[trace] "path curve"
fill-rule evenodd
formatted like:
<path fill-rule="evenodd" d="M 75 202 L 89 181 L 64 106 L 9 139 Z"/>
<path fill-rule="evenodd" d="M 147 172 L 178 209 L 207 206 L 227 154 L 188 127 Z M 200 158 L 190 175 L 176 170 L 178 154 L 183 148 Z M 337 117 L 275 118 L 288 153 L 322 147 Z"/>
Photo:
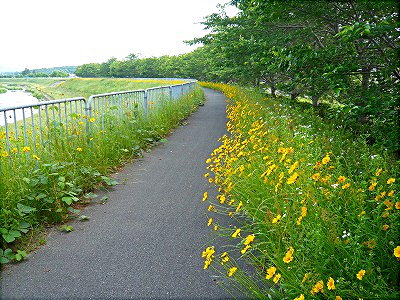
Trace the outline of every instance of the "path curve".
<path fill-rule="evenodd" d="M 168 298 L 191 299 L 198 298 L 209 299 L 228 298 L 229 294 L 216 284 L 220 279 L 213 277 L 213 271 L 204 271 L 200 252 L 210 243 L 210 231 L 206 224 L 206 203 L 201 203 L 202 193 L 206 191 L 215 196 L 217 191 L 203 177 L 206 165 L 205 161 L 214 148 L 219 145 L 218 138 L 226 133 L 225 97 L 221 93 L 205 88 L 207 103 L 188 119 L 188 125 L 179 128 L 168 138 L 168 142 L 156 147 L 144 157 L 127 166 L 117 176 L 120 182 L 127 181 L 106 194 L 110 200 L 104 205 L 93 205 L 85 209 L 84 214 L 91 217 L 90 221 L 73 223 L 75 230 L 67 235 L 54 230 L 49 236 L 47 244 L 31 255 L 27 261 L 6 267 L 2 274 L 0 295 L 2 299 L 15 298 L 80 298 Z"/>

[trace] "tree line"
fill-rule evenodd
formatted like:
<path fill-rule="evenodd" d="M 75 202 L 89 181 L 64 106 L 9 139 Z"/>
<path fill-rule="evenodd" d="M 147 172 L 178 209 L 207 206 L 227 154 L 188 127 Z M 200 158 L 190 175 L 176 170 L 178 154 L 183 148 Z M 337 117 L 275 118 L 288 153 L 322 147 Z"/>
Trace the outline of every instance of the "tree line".
<path fill-rule="evenodd" d="M 292 100 L 302 97 L 309 98 L 315 107 L 321 106 L 321 102 L 339 103 L 339 106 L 323 106 L 318 108 L 324 115 L 338 120 L 366 134 L 371 143 L 382 145 L 390 150 L 399 151 L 399 105 L 398 101 L 400 76 L 399 59 L 399 39 L 400 30 L 397 1 L 368 1 L 364 0 L 318 1 L 231 0 L 230 4 L 239 8 L 239 13 L 233 17 L 227 15 L 222 6 L 219 12 L 206 17 L 203 22 L 205 28 L 210 30 L 210 34 L 191 40 L 188 44 L 200 44 L 201 47 L 189 53 L 176 56 L 167 56 L 140 59 L 132 54 L 122 61 L 113 58 L 102 64 L 88 64 L 78 67 L 76 74 L 83 77 L 184 77 L 202 80 L 228 82 L 265 87 L 274 98 L 278 92 L 289 95 Z"/>

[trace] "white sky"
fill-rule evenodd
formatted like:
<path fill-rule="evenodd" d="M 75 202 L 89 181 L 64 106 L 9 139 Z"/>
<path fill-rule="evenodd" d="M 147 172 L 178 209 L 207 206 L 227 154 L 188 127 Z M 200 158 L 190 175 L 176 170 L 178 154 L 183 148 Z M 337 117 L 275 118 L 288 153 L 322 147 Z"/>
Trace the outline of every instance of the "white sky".
<path fill-rule="evenodd" d="M 106 61 L 110 57 L 124 58 L 130 53 L 139 54 L 144 57 L 179 54 L 191 51 L 194 47 L 187 46 L 182 41 L 187 40 L 204 35 L 203 26 L 197 23 L 203 20 L 203 17 L 218 11 L 217 4 L 225 4 L 229 0 L 2 0 L 0 7 L 0 71 L 21 71 L 26 67 L 30 69 L 70 65 L 79 65 L 85 63 Z M 232 7 L 226 11 L 231 15 L 237 11 Z"/>

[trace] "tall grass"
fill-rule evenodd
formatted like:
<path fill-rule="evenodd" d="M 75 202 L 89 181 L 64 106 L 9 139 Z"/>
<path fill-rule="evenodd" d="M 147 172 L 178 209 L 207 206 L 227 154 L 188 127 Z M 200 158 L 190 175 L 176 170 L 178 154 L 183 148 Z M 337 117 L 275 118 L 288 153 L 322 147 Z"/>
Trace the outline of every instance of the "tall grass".
<path fill-rule="evenodd" d="M 400 243 L 398 226 L 400 204 L 398 194 L 399 163 L 384 152 L 374 152 L 361 137 L 355 136 L 337 124 L 324 121 L 310 110 L 304 111 L 282 98 L 275 100 L 254 91 L 222 84 L 203 83 L 203 86 L 221 90 L 229 98 L 228 115 L 228 129 L 231 135 L 222 137 L 222 145 L 215 150 L 207 161 L 214 176 L 204 175 L 218 186 L 221 194 L 207 204 L 209 217 L 208 224 L 222 235 L 229 236 L 238 243 L 228 251 L 211 246 L 203 252 L 206 269 L 211 265 L 219 272 L 233 279 L 234 285 L 248 294 L 250 298 L 302 299 L 399 299 Z M 224 227 L 219 224 L 219 214 L 230 215 L 240 227 Z M 234 256 L 249 263 L 255 267 L 250 273 L 241 267 Z"/>
<path fill-rule="evenodd" d="M 33 147 L 26 147 L 23 140 L 12 142 L 21 144 L 7 153 L 1 150 L 0 189 L 0 217 L 1 249 L 7 248 L 33 227 L 46 223 L 56 223 L 66 221 L 69 213 L 74 211 L 72 207 L 74 203 L 81 200 L 85 201 L 85 194 L 98 184 L 112 185 L 117 184 L 107 176 L 114 169 L 132 158 L 140 155 L 142 150 L 149 147 L 158 141 L 187 116 L 205 99 L 201 89 L 197 87 L 195 91 L 175 101 L 164 99 L 156 106 L 150 106 L 147 114 L 136 106 L 122 114 L 117 116 L 111 111 L 102 115 L 102 122 L 96 117 L 89 118 L 75 112 L 73 116 L 75 122 L 67 139 L 62 123 L 57 127 L 51 126 L 47 128 L 48 143 L 44 147 L 37 143 L 35 153 Z M 7 249 L 7 254 L 0 252 L 0 259 L 3 263 L 13 259 L 17 260 L 21 257 Z M 86 122 L 90 122 L 90 131 L 85 130 Z M 4 143 L 5 136 L 4 131 L 0 136 Z"/>

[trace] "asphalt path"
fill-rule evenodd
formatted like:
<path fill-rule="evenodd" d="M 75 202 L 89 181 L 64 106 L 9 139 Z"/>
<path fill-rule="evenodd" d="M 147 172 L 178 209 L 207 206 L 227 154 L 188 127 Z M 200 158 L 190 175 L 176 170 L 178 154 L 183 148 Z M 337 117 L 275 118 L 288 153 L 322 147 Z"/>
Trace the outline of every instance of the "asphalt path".
<path fill-rule="evenodd" d="M 116 175 L 117 181 L 124 182 L 106 193 L 109 199 L 104 205 L 97 204 L 91 205 L 82 212 L 91 218 L 86 222 L 75 221 L 70 224 L 76 229 L 68 235 L 53 229 L 47 238 L 47 244 L 41 247 L 24 262 L 7 266 L 2 272 L 0 298 L 49 299 L 59 298 L 70 299 L 128 298 L 145 299 L 220 299 L 232 297 L 221 286 L 225 279 L 217 277 L 211 270 L 203 270 L 202 250 L 212 242 L 206 216 L 207 204 L 200 201 L 205 190 L 213 197 L 217 192 L 215 187 L 208 183 L 203 176 L 206 166 L 205 161 L 215 147 L 219 145 L 218 138 L 226 133 L 226 105 L 225 98 L 221 93 L 205 88 L 207 100 L 205 105 L 201 107 L 187 120 L 187 124 L 176 129 L 168 138 L 168 142 L 154 147 L 150 153 L 128 165 Z"/>

